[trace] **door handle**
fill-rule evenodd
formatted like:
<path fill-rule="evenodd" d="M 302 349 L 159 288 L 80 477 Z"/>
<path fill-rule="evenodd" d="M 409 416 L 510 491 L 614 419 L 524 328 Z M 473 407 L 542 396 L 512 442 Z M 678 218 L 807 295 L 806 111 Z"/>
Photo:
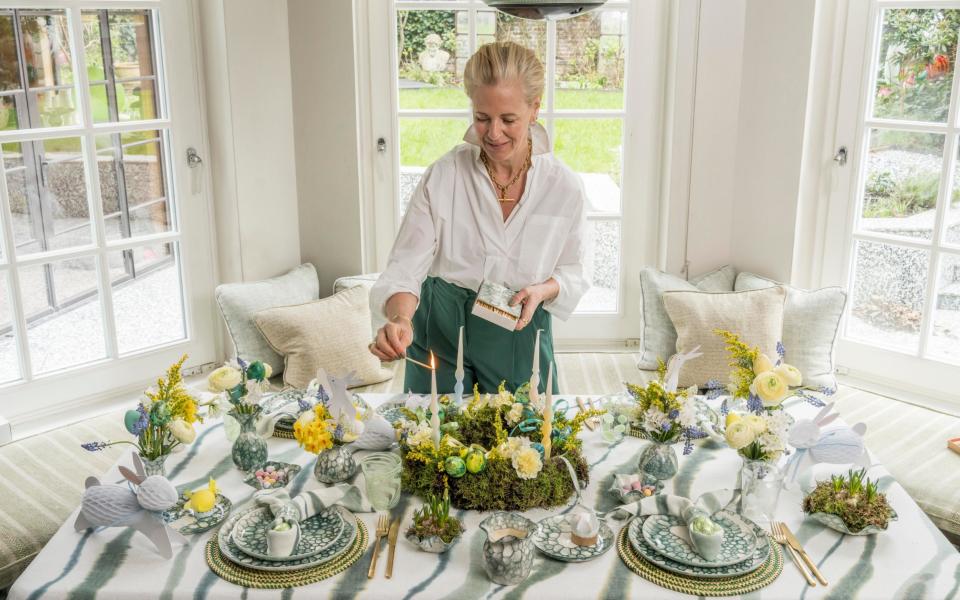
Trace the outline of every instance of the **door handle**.
<path fill-rule="evenodd" d="M 840 167 L 844 166 L 847 162 L 848 156 L 848 152 L 846 146 L 841 146 L 834 155 L 833 159 Z"/>

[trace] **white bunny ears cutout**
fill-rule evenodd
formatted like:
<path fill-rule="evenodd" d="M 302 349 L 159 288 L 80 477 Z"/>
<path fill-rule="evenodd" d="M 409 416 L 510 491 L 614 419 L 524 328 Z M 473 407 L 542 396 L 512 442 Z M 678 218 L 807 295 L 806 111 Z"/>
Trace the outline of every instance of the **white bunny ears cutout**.
<path fill-rule="evenodd" d="M 685 363 L 703 355 L 699 351 L 700 345 L 688 352 L 675 354 L 668 360 L 667 367 L 664 378 L 664 389 L 669 392 L 676 392 L 678 384 L 680 372 L 682 367 Z"/>

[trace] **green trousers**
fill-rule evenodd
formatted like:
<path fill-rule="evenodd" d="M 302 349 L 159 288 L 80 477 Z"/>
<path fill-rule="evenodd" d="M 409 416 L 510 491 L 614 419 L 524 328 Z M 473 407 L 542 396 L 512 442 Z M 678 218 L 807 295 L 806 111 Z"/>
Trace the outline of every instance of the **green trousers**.
<path fill-rule="evenodd" d="M 536 330 L 540 329 L 540 393 L 545 392 L 549 365 L 553 360 L 552 316 L 541 306 L 537 308 L 530 323 L 520 331 L 510 331 L 471 314 L 476 292 L 454 285 L 436 277 L 427 277 L 422 286 L 419 306 L 413 318 L 414 340 L 407 353 L 414 359 L 429 364 L 429 352 L 433 352 L 437 362 L 437 385 L 439 394 L 451 393 L 454 389 L 459 327 L 464 325 L 464 396 L 471 395 L 475 383 L 481 393 L 496 393 L 500 382 L 504 381 L 508 390 L 513 391 L 531 379 Z M 407 361 L 405 373 L 405 390 L 421 394 L 429 393 L 431 386 L 429 370 Z M 558 377 L 554 366 L 553 393 L 558 393 Z"/>

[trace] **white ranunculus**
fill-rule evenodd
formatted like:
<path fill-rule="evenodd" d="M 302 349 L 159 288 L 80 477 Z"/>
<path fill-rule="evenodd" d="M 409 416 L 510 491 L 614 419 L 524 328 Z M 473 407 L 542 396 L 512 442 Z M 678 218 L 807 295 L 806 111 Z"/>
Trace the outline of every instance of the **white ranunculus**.
<path fill-rule="evenodd" d="M 802 375 L 800 371 L 791 365 L 784 363 L 774 368 L 774 372 L 781 376 L 788 386 L 796 387 L 802 385 Z"/>
<path fill-rule="evenodd" d="M 192 443 L 196 437 L 196 433 L 192 425 L 180 418 L 172 420 L 167 426 L 174 438 L 184 444 Z"/>
<path fill-rule="evenodd" d="M 789 392 L 787 384 L 781 376 L 774 371 L 770 370 L 758 374 L 754 380 L 751 387 L 754 392 L 762 401 L 765 407 L 771 407 L 778 406 L 786 397 Z"/>
<path fill-rule="evenodd" d="M 751 414 L 744 417 L 743 422 L 754 432 L 754 436 L 758 436 L 767 431 L 767 421 L 763 416 Z"/>
<path fill-rule="evenodd" d="M 758 374 L 773 370 L 774 365 L 768 356 L 762 353 L 761 352 L 753 362 L 753 370 L 755 374 Z"/>
<path fill-rule="evenodd" d="M 217 392 L 222 392 L 230 389 L 238 385 L 242 380 L 242 376 L 239 370 L 227 366 L 223 366 L 210 373 L 207 380 L 210 391 Z"/>
<path fill-rule="evenodd" d="M 726 429 L 725 435 L 728 445 L 735 450 L 739 450 L 747 446 L 753 442 L 756 437 L 750 426 L 742 419 L 730 424 Z"/>

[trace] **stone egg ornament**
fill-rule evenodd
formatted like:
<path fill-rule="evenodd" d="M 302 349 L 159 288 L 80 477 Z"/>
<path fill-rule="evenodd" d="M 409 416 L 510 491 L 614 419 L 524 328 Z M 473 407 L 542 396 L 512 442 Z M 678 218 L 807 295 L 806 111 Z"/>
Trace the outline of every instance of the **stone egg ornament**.
<path fill-rule="evenodd" d="M 467 469 L 465 461 L 461 458 L 457 456 L 450 456 L 445 460 L 444 465 L 445 470 L 448 475 L 454 478 L 460 478 L 465 474 Z"/>

